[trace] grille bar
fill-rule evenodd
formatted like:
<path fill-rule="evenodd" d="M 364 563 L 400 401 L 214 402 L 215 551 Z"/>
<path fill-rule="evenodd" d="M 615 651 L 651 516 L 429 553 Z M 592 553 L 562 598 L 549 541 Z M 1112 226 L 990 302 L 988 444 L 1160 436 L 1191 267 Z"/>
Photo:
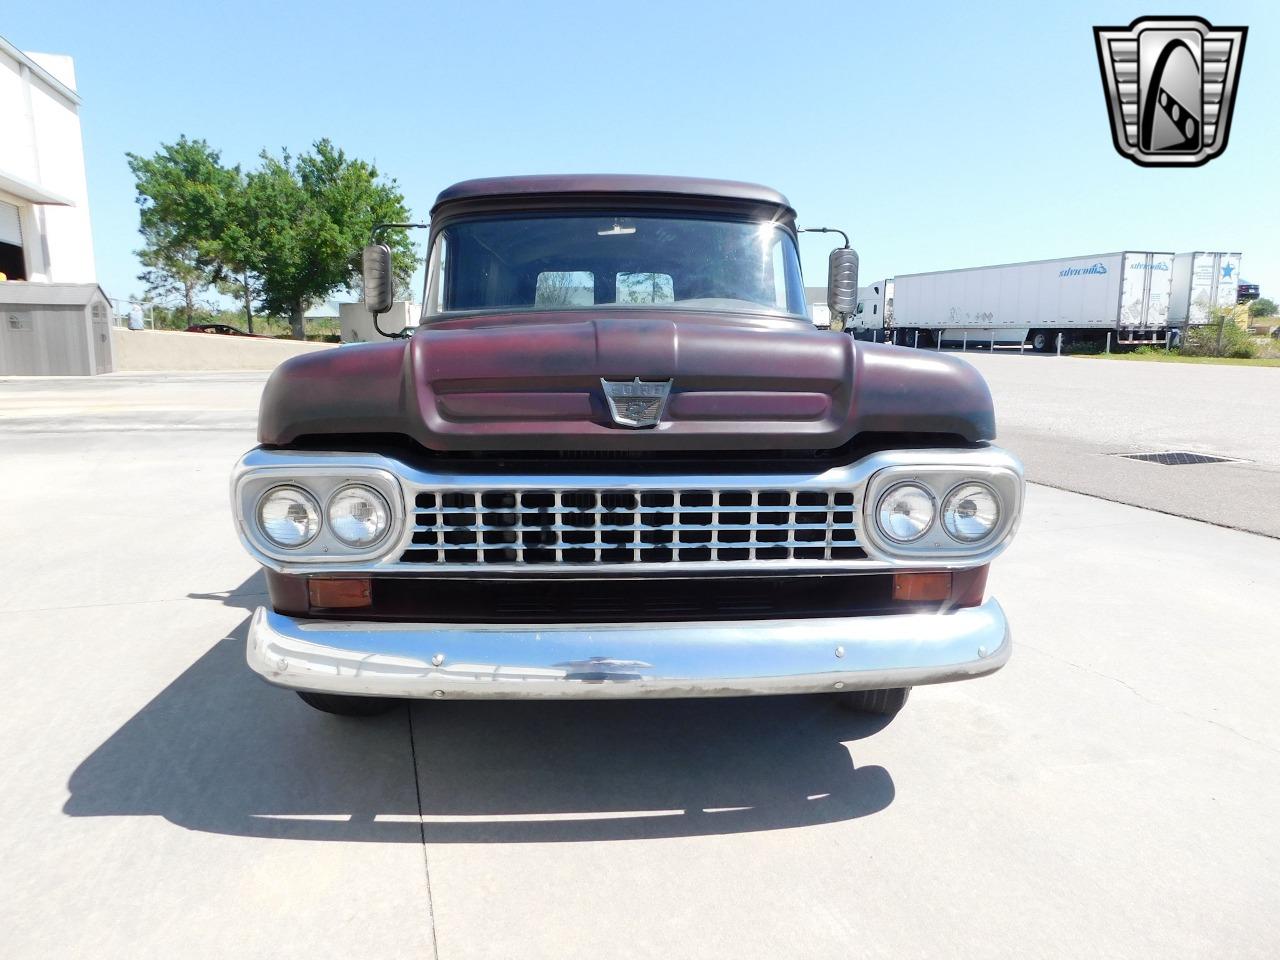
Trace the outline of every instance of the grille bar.
<path fill-rule="evenodd" d="M 718 523 L 694 524 L 673 523 L 657 525 L 607 525 L 600 529 L 611 531 L 647 532 L 657 530 L 688 530 L 707 531 L 740 530 L 746 528 L 741 524 L 722 524 Z M 799 524 L 771 524 L 762 522 L 762 529 L 773 531 L 829 530 L 838 529 L 831 522 Z M 498 525 L 476 524 L 467 525 L 466 529 L 482 532 L 511 531 L 518 528 L 511 525 Z M 559 524 L 538 525 L 536 529 L 553 532 L 578 531 L 584 529 L 579 526 Z M 439 523 L 428 525 L 414 525 L 413 531 L 445 531 L 455 529 L 457 527 Z"/>
<path fill-rule="evenodd" d="M 598 508 L 581 510 L 560 508 L 548 509 L 513 507 L 506 508 L 496 507 L 468 507 L 463 508 L 455 507 L 441 508 L 448 512 L 480 512 L 484 513 L 505 512 L 538 513 L 554 515 L 558 514 L 587 515 L 614 515 L 624 513 L 652 513 L 672 512 L 709 515 L 721 512 L 746 512 L 748 507 L 694 507 L 676 506 L 657 508 L 644 508 L 640 510 L 630 510 L 619 508 Z M 772 510 L 784 511 L 792 508 L 783 506 L 761 508 L 763 513 Z M 820 506 L 815 509 L 824 508 Z M 848 507 L 841 509 L 852 509 Z"/>
<path fill-rule="evenodd" d="M 846 561 L 866 558 L 858 542 L 858 516 L 853 493 L 846 489 L 611 489 L 593 488 L 545 489 L 421 489 L 411 494 L 410 541 L 399 562 L 419 566 L 559 565 L 579 567 L 606 564 L 647 565 L 773 561 Z"/>
<path fill-rule="evenodd" d="M 668 541 L 640 544 L 630 541 L 619 543 L 596 539 L 564 544 L 566 549 L 615 549 L 622 547 L 639 550 L 656 548 L 671 549 L 738 549 L 783 547 L 794 548 L 825 548 L 822 540 L 795 540 L 761 541 L 747 540 L 719 543 L 712 541 Z M 482 551 L 514 550 L 521 546 L 518 540 L 503 542 L 466 544 L 464 548 Z M 451 545 L 445 545 L 445 549 L 449 549 Z"/>

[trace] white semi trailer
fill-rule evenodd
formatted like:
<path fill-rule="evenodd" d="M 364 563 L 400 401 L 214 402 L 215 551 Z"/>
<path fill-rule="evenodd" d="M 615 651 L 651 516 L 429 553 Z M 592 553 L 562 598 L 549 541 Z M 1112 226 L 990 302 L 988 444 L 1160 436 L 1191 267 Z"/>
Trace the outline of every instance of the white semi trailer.
<path fill-rule="evenodd" d="M 1174 253 L 1129 251 L 1105 254 L 897 276 L 880 284 L 878 311 L 883 320 L 880 336 L 871 336 L 905 345 L 933 346 L 942 343 L 968 343 L 972 345 L 1015 345 L 1027 342 L 1036 350 L 1055 350 L 1060 334 L 1063 345 L 1083 338 L 1102 342 L 1110 332 L 1112 344 L 1161 344 L 1166 343 Z M 874 328 L 874 316 L 867 317 L 867 328 Z"/>
<path fill-rule="evenodd" d="M 1169 326 L 1179 329 L 1208 323 L 1211 319 L 1211 309 L 1218 307 L 1230 307 L 1236 305 L 1241 258 L 1240 252 L 1206 252 L 1200 251 L 1175 255 L 1171 276 L 1172 286 L 1169 313 Z"/>

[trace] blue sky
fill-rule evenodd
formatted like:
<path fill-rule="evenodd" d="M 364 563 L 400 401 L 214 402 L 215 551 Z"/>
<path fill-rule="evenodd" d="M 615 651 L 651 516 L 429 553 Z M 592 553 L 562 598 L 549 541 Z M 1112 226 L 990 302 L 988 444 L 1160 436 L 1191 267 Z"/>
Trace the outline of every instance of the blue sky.
<path fill-rule="evenodd" d="M 71 54 L 76 60 L 99 279 L 113 297 L 137 291 L 137 214 L 125 151 L 148 153 L 181 134 L 208 139 L 230 161 L 251 164 L 260 148 L 300 150 L 324 135 L 398 179 L 419 218 L 446 185 L 470 177 L 542 172 L 638 172 L 699 175 L 764 182 L 788 194 L 805 224 L 848 228 L 862 256 L 862 277 L 1127 249 L 1244 251 L 1243 276 L 1280 300 L 1280 4 L 1201 3 L 1191 10 L 1123 4 L 1053 4 L 735 3 L 350 3 L 67 3 L 7 4 L 0 31 L 20 49 Z M 1093 24 L 1126 24 L 1137 15 L 1185 13 L 1250 29 L 1229 149 L 1205 167 L 1183 170 L 1143 169 L 1118 156 L 1112 148 L 1091 32 Z M 802 240 L 806 276 L 821 283 L 828 240 L 813 236 Z"/>

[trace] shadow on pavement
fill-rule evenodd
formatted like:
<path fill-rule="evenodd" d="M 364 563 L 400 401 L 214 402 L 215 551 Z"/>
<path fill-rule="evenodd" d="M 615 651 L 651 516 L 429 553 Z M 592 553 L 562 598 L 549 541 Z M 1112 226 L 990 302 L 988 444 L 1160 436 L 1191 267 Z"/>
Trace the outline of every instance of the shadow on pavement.
<path fill-rule="evenodd" d="M 821 697 L 646 701 L 494 701 L 414 702 L 374 719 L 354 720 L 319 714 L 289 692 L 262 683 L 243 662 L 247 620 L 221 640 L 87 757 L 71 775 L 65 813 L 74 817 L 158 815 L 188 829 L 252 837 L 381 842 L 538 842 L 678 837 L 760 831 L 848 820 L 881 811 L 894 800 L 894 782 L 882 766 L 855 767 L 846 743 L 882 730 L 885 720 L 853 716 Z M 235 591 L 201 597 L 248 609 L 262 599 L 253 577 Z"/>
<path fill-rule="evenodd" d="M 434 842 L 500 842 L 644 839 L 740 833 L 845 821 L 880 811 L 894 800 L 894 785 L 888 772 L 881 766 L 855 767 L 845 742 L 870 735 L 885 726 L 885 720 L 853 717 L 833 703 L 812 697 L 615 701 L 483 701 L 415 704 L 411 711 L 426 840 Z"/>

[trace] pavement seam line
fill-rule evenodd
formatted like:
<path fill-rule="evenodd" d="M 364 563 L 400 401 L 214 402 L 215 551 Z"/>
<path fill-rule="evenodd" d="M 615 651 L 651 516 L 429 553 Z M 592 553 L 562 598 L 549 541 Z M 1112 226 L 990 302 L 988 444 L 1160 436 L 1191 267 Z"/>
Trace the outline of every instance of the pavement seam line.
<path fill-rule="evenodd" d="M 1018 646 L 1038 653 L 1058 662 L 1122 686 L 1137 698 L 1147 704 L 1182 716 L 1192 720 L 1217 727 L 1247 742 L 1260 747 L 1270 752 L 1280 754 L 1280 750 L 1263 741 L 1251 737 L 1222 722 L 1206 717 L 1200 716 L 1153 699 L 1144 694 L 1127 681 L 1057 655 L 1023 641 L 1019 641 Z"/>
<path fill-rule="evenodd" d="M 1269 539 L 1280 539 L 1280 535 L 1247 528 L 1231 524 L 1202 518 L 1116 498 L 1096 493 L 1088 492 L 1061 484 L 1027 477 L 1026 483 L 1097 499 L 1104 501 L 1203 524 Z"/>
<path fill-rule="evenodd" d="M 434 960 L 438 960 L 439 956 L 438 942 L 435 921 L 435 907 L 432 892 L 428 854 L 418 766 L 413 728 L 413 704 L 411 700 L 406 700 L 406 711 L 416 800 L 419 820 L 418 821 L 431 926 L 431 939 Z"/>

